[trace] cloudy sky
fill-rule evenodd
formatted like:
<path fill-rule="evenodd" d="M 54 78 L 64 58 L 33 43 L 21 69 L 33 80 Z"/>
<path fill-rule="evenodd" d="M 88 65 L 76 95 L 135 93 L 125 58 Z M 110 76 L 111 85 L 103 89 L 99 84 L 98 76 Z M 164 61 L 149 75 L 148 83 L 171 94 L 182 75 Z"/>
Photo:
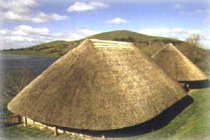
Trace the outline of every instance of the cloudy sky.
<path fill-rule="evenodd" d="M 210 29 L 208 25 L 210 25 L 210 0 L 83 0 L 79 1 L 75 0 L 0 0 L 0 49 L 26 47 L 44 42 L 55 40 L 74 40 L 98 33 L 113 30 L 123 30 L 121 29 L 129 30 L 145 34 L 163 36 L 177 38 L 181 40 L 184 40 L 192 34 L 201 34 L 201 42 L 205 48 L 210 48 Z"/>

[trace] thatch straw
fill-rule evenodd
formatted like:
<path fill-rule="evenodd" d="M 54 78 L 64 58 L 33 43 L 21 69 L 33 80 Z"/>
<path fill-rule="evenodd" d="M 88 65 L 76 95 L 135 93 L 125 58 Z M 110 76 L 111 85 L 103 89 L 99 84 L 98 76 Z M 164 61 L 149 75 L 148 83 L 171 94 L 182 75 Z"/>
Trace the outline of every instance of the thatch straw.
<path fill-rule="evenodd" d="M 9 110 L 17 114 L 28 117 L 32 119 L 43 123 L 65 127 L 90 130 L 102 130 L 117 129 L 132 126 L 144 122 L 153 118 L 182 98 L 186 95 L 185 91 L 173 80 L 168 76 L 153 62 L 136 47 L 129 43 L 94 40 L 85 40 L 80 46 L 74 49 L 58 60 L 20 92 L 8 105 Z M 121 43 L 123 47 L 119 47 Z M 103 47 L 109 45 L 109 47 Z"/>
<path fill-rule="evenodd" d="M 160 49 L 157 53 L 152 56 L 153 60 L 170 76 L 178 81 L 195 81 L 206 80 L 208 79 L 202 71 L 194 64 L 182 53 L 171 43 L 168 43 L 164 48 Z"/>

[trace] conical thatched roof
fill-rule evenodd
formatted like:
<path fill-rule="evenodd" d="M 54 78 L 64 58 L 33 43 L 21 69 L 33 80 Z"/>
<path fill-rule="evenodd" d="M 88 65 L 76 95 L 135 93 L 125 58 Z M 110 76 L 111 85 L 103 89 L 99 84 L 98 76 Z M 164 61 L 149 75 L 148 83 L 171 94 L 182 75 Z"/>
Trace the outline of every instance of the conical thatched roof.
<path fill-rule="evenodd" d="M 169 75 L 178 81 L 195 81 L 206 80 L 208 79 L 198 67 L 194 64 L 182 53 L 171 43 L 170 43 L 160 50 L 155 54 L 152 57 L 155 62 Z"/>
<path fill-rule="evenodd" d="M 173 80 L 162 71 L 150 58 L 146 56 L 130 43 L 111 41 L 93 40 L 86 40 L 78 47 L 74 49 L 58 60 L 20 92 L 8 105 L 9 110 L 17 114 L 28 117 L 32 119 L 43 123 L 65 127 L 90 130 L 102 130 L 117 129 L 132 126 L 144 122 L 153 118 L 182 98 L 186 95 L 185 91 Z"/>

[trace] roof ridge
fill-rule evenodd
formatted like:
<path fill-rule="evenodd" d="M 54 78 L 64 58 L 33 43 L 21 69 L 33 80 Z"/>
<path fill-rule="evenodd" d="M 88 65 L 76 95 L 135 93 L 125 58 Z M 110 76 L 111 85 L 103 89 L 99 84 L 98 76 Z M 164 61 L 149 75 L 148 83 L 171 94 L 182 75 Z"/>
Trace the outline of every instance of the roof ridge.
<path fill-rule="evenodd" d="M 113 43 L 120 44 L 118 43 L 123 44 L 132 44 L 129 42 L 119 41 L 111 40 L 107 40 L 93 39 L 89 39 L 91 42 L 95 43 L 95 42 L 108 43 Z"/>
<path fill-rule="evenodd" d="M 106 40 L 92 39 L 87 39 L 91 42 L 92 42 L 94 47 L 99 48 L 133 48 L 136 47 L 132 44 L 134 43 L 119 41 Z"/>

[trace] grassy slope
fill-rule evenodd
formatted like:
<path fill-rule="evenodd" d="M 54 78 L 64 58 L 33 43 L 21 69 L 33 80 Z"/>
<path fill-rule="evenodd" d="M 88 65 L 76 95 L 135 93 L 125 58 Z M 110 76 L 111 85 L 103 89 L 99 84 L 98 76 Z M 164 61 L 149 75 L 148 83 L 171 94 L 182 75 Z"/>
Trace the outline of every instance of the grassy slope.
<path fill-rule="evenodd" d="M 129 139 L 158 139 L 162 138 L 169 139 L 179 139 L 183 138 L 196 139 L 203 139 L 210 135 L 210 101 L 209 103 L 210 95 L 210 88 L 207 89 L 193 90 L 189 93 L 190 95 L 194 100 L 194 102 L 189 106 L 179 115 L 166 126 L 159 130 L 143 135 L 131 137 L 127 138 Z M 10 127 L 2 128 L 0 129 L 0 133 L 2 133 L 8 138 L 16 138 L 27 139 L 40 138 L 44 139 L 47 138 L 51 138 L 55 139 L 57 138 L 53 137 L 49 131 L 41 131 L 37 129 L 32 129 L 21 127 L 16 126 L 12 126 Z M 56 139 L 65 138 L 72 138 L 71 136 L 65 135 L 61 135 Z"/>
<path fill-rule="evenodd" d="M 2 51 L 5 53 L 14 54 L 28 55 L 43 56 L 48 56 L 57 57 L 61 56 L 70 50 L 78 45 L 79 43 L 78 41 L 74 41 L 70 42 L 66 41 L 53 41 L 51 42 L 45 43 L 33 46 L 26 48 L 14 49 L 6 50 Z"/>
<path fill-rule="evenodd" d="M 140 41 L 150 41 L 159 40 L 164 41 L 166 40 L 170 42 L 173 41 L 177 41 L 174 39 L 168 38 L 155 36 L 151 36 L 137 33 L 135 32 L 124 30 L 118 30 L 116 31 L 106 32 L 98 34 L 88 37 L 86 37 L 90 39 L 95 38 L 105 40 L 115 40 L 125 38 L 123 39 L 128 38 L 130 38 L 128 37 L 135 39 L 133 40 L 137 42 Z M 132 39 L 131 42 L 133 42 Z"/>
<path fill-rule="evenodd" d="M 178 139 L 184 138 L 195 139 L 203 139 L 208 136 L 210 135 L 210 101 L 209 103 L 210 95 L 210 89 L 203 89 L 199 90 L 193 90 L 189 93 L 192 98 L 193 96 L 194 101 L 191 105 L 186 108 L 182 113 L 173 120 L 170 123 L 170 124 L 163 128 L 157 131 L 152 133 L 145 136 L 147 138 L 154 139 L 159 137 L 163 138 Z"/>
<path fill-rule="evenodd" d="M 19 49 L 12 49 L 4 51 L 5 52 L 17 54 L 37 55 L 46 56 L 51 56 L 58 57 L 64 54 L 73 48 L 79 45 L 81 41 L 85 40 L 83 39 L 79 40 L 73 41 L 54 41 L 37 45 L 31 47 Z M 87 38 L 91 39 L 91 38 L 107 40 L 127 39 L 130 38 L 134 39 L 132 42 L 136 41 L 137 42 L 153 41 L 158 40 L 172 42 L 170 41 L 174 41 L 174 39 L 159 37 L 149 36 L 129 31 L 123 30 L 118 30 L 120 31 L 116 31 L 106 32 L 98 34 L 88 37 Z"/>

